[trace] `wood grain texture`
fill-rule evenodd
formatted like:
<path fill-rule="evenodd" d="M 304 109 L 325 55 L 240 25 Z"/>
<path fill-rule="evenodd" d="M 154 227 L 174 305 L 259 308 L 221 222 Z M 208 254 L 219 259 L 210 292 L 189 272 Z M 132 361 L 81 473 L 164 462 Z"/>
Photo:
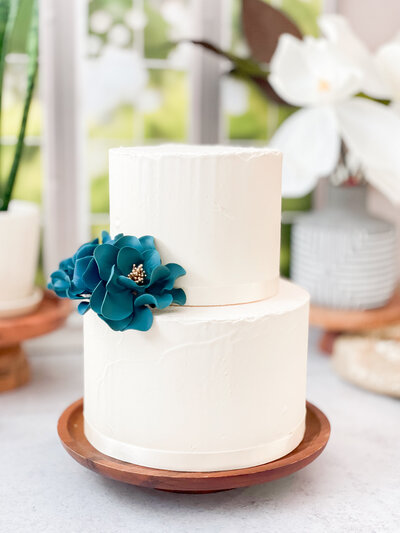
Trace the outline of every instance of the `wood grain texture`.
<path fill-rule="evenodd" d="M 31 314 L 10 318 L 0 318 L 0 393 L 23 385 L 29 381 L 30 377 L 29 365 L 20 343 L 25 340 L 35 337 L 43 335 L 59 328 L 64 322 L 70 313 L 72 308 L 70 300 L 62 300 L 48 291 L 45 291 L 43 299 L 39 306 Z"/>
<path fill-rule="evenodd" d="M 330 425 L 328 420 L 322 412 L 312 404 L 307 403 L 306 433 L 303 440 L 295 450 L 281 459 L 259 466 L 237 470 L 217 472 L 177 472 L 144 467 L 124 462 L 105 455 L 95 449 L 87 440 L 84 434 L 83 413 L 83 398 L 68 407 L 61 416 L 58 423 L 58 433 L 64 447 L 71 456 L 82 465 L 97 473 L 118 481 L 143 487 L 175 492 L 194 493 L 205 493 L 214 492 L 264 483 L 289 475 L 305 467 L 319 456 L 327 444 L 330 434 Z"/>
<path fill-rule="evenodd" d="M 30 380 L 30 371 L 28 362 L 25 353 L 19 344 L 4 348 L 0 348 L 0 392 L 4 392 L 16 388 L 25 384 Z"/>
<path fill-rule="evenodd" d="M 0 318 L 0 347 L 13 345 L 34 337 L 40 336 L 59 328 L 64 322 L 70 313 L 72 308 L 70 300 L 59 298 L 49 291 L 45 291 L 42 301 L 38 307 L 30 314 L 11 318 Z"/>
<path fill-rule="evenodd" d="M 383 307 L 376 309 L 357 311 L 350 311 L 326 308 L 311 305 L 310 310 L 310 324 L 314 326 L 320 327 L 327 331 L 344 332 L 366 330 L 373 328 L 381 328 L 400 321 L 400 290 L 398 289 L 390 301 Z"/>

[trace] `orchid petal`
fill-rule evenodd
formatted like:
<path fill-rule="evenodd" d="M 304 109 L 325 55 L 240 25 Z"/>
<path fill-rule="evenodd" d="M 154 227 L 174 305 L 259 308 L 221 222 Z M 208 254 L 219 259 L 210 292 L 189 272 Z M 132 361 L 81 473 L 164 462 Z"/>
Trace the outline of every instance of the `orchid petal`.
<path fill-rule="evenodd" d="M 338 161 L 340 150 L 340 141 L 337 123 L 334 113 L 331 109 L 323 107 L 315 107 L 298 111 L 289 117 L 280 127 L 270 141 L 270 146 L 281 150 L 283 154 L 282 193 L 283 197 L 299 197 L 308 194 L 316 185 L 319 178 L 329 174 L 333 171 Z"/>
<path fill-rule="evenodd" d="M 364 98 L 355 98 L 347 102 L 338 105 L 336 109 L 340 131 L 345 143 L 354 156 L 360 161 L 368 181 L 385 194 L 394 201 L 398 201 L 400 194 L 400 152 L 398 143 L 400 138 L 400 118 L 393 110 L 388 107 Z"/>
<path fill-rule="evenodd" d="M 388 94 L 384 81 L 374 63 L 373 57 L 364 43 L 355 34 L 346 18 L 337 14 L 325 14 L 320 17 L 318 22 L 323 35 L 334 45 L 343 58 L 343 61 L 349 62 L 361 71 L 363 76 L 361 89 L 366 93 L 376 98 L 387 98 Z"/>
<path fill-rule="evenodd" d="M 393 99 L 396 101 L 400 101 L 400 42 L 395 40 L 394 42 L 388 43 L 379 48 L 374 58 L 376 67 L 378 70 L 386 90 L 383 97 Z"/>
<path fill-rule="evenodd" d="M 335 46 L 325 39 L 315 39 L 310 37 L 300 40 L 288 34 L 284 34 L 279 39 L 277 48 L 271 61 L 269 81 L 276 92 L 289 103 L 296 106 L 305 106 L 327 104 L 342 101 L 360 91 L 362 79 L 362 71 L 353 65 L 348 63 L 339 55 Z"/>

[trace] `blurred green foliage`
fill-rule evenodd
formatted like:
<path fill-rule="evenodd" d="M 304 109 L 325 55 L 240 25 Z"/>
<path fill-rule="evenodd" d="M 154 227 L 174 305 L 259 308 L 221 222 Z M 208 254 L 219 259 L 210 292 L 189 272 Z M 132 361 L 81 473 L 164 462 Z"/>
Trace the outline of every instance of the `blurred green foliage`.
<path fill-rule="evenodd" d="M 89 150 L 105 150 L 101 140 L 110 140 L 110 145 L 129 144 L 136 142 L 186 141 L 187 135 L 188 95 L 186 74 L 182 72 L 151 70 L 148 87 L 160 92 L 162 104 L 156 111 L 140 114 L 131 105 L 119 105 L 107 117 L 88 123 Z M 228 139 L 238 142 L 242 140 L 262 144 L 272 135 L 274 128 L 290 114 L 290 110 L 267 102 L 255 87 L 248 84 L 248 108 L 241 116 L 225 116 Z M 147 23 L 144 32 L 144 48 L 146 57 L 164 59 L 168 51 L 165 45 L 169 38 L 169 27 L 159 10 L 157 0 L 143 0 Z M 15 194 L 18 198 L 41 202 L 42 174 L 40 149 L 36 147 L 27 147 L 20 167 Z M 318 35 L 318 30 L 316 21 L 321 9 L 322 0 L 282 0 L 280 8 L 293 18 L 304 33 Z M 107 167 L 90 176 L 91 207 L 92 213 L 107 213 L 109 201 Z M 132 6 L 132 0 L 92 0 L 89 4 L 89 13 L 104 9 L 112 15 L 114 24 L 124 23 L 124 15 Z M 25 42 L 32 0 L 21 0 L 20 20 L 17 25 L 20 30 L 12 38 L 13 51 L 22 52 L 25 48 Z M 16 102 L 6 109 L 3 115 L 3 135 L 8 136 L 17 135 L 22 109 L 21 103 Z M 232 50 L 239 51 L 242 41 L 240 22 L 240 0 L 233 0 L 232 37 Z M 27 136 L 40 136 L 42 128 L 41 113 L 39 102 L 36 98 L 32 103 L 27 131 Z M 289 274 L 290 226 L 282 225 L 282 273 Z M 311 196 L 301 199 L 283 201 L 283 209 L 288 210 L 308 209 L 311 204 Z M 6 146 L 2 163 L 6 168 L 10 163 L 11 151 Z M 91 229 L 96 236 L 105 227 L 96 225 Z M 103 42 L 107 42 L 107 34 L 99 35 Z M 126 45 L 131 47 L 134 39 L 132 31 L 132 40 Z"/>

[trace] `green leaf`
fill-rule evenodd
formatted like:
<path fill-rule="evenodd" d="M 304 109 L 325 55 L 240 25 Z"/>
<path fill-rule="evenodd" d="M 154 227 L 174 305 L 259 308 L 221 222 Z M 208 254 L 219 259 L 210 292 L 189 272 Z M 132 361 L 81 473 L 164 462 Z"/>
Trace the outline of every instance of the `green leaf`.
<path fill-rule="evenodd" d="M 5 186 L 2 205 L 0 207 L 1 210 L 7 210 L 12 194 L 18 170 L 22 155 L 24 145 L 24 141 L 29 110 L 32 99 L 38 67 L 38 0 L 33 0 L 30 24 L 28 33 L 27 42 L 28 65 L 27 72 L 27 88 L 24 103 L 23 111 L 19 133 L 15 149 L 13 161 L 9 175 Z"/>
<path fill-rule="evenodd" d="M 2 106 L 3 82 L 6 61 L 6 57 L 8 49 L 8 45 L 12 34 L 17 16 L 19 5 L 19 0 L 1 0 L 0 5 L 0 138 L 1 140 Z M 1 194 L 2 183 L 1 174 L 0 177 L 0 192 Z M 0 170 L 1 168 L 1 145 L 0 147 Z M 0 208 L 2 203 L 0 198 Z"/>

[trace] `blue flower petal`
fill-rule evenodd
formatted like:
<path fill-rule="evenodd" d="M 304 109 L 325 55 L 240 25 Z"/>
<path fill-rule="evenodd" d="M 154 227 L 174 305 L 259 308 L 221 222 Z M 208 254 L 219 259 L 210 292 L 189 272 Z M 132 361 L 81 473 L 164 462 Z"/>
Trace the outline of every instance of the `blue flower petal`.
<path fill-rule="evenodd" d="M 117 293 L 126 292 L 126 288 L 122 285 L 121 284 L 119 280 L 122 277 L 120 272 L 116 267 L 114 264 L 111 270 L 111 274 L 106 284 L 106 288 L 107 292 Z"/>
<path fill-rule="evenodd" d="M 108 280 L 111 274 L 111 269 L 115 264 L 118 253 L 118 250 L 112 245 L 107 243 L 98 246 L 95 251 L 94 254 L 95 259 L 98 266 L 100 276 L 104 281 Z"/>
<path fill-rule="evenodd" d="M 101 310 L 101 314 L 106 318 L 112 320 L 120 320 L 128 317 L 132 314 L 133 310 L 134 300 L 134 296 L 128 291 L 124 291 L 117 294 L 111 292 L 107 292 L 103 302 Z"/>
<path fill-rule="evenodd" d="M 98 314 L 102 313 L 101 312 L 101 308 L 106 294 L 106 289 L 105 284 L 102 280 L 96 287 L 93 292 L 90 299 L 90 306 L 93 310 L 95 312 Z"/>
<path fill-rule="evenodd" d="M 61 270 L 66 271 L 74 268 L 74 261 L 71 259 L 73 258 L 67 258 L 60 262 L 59 267 Z"/>
<path fill-rule="evenodd" d="M 73 300 L 81 300 L 77 310 L 83 315 L 90 307 L 112 329 L 118 331 L 129 329 L 146 331 L 152 326 L 153 318 L 150 306 L 162 309 L 174 302 L 183 305 L 186 299 L 184 290 L 173 288 L 176 279 L 185 274 L 184 268 L 172 263 L 164 266 L 154 244 L 154 238 L 148 235 L 139 238 L 117 234 L 113 240 L 107 232 L 102 232 L 102 245 L 97 238 L 81 246 L 73 256 L 61 262 L 58 270 L 52 274 L 48 287 L 61 297 L 67 297 Z M 133 265 L 142 263 L 148 276 L 146 283 L 138 285 L 128 277 Z"/>
<path fill-rule="evenodd" d="M 82 301 L 78 306 L 78 312 L 82 315 L 86 313 L 90 306 L 90 305 L 89 301 Z"/>
<path fill-rule="evenodd" d="M 177 288 L 171 290 L 171 294 L 173 298 L 173 303 L 180 305 L 184 305 L 186 302 L 186 295 L 183 289 L 179 288 Z"/>
<path fill-rule="evenodd" d="M 139 251 L 143 251 L 143 248 L 138 238 L 134 236 L 130 236 L 126 235 L 128 236 L 123 236 L 115 240 L 114 246 L 118 248 L 122 248 L 126 246 L 130 247 L 135 248 Z"/>
<path fill-rule="evenodd" d="M 154 284 L 169 277 L 170 273 L 169 269 L 165 266 L 164 265 L 160 265 L 153 270 L 150 277 L 150 280 L 147 286 L 149 287 Z"/>
<path fill-rule="evenodd" d="M 164 288 L 169 290 L 173 288 L 174 285 L 177 278 L 182 276 L 186 274 L 186 272 L 184 268 L 177 264 L 173 263 L 168 263 L 170 264 L 165 265 L 168 269 L 170 274 L 168 279 L 164 284 Z"/>
<path fill-rule="evenodd" d="M 139 265 L 139 264 L 143 263 L 143 258 L 141 253 L 137 249 L 126 246 L 119 250 L 117 258 L 117 265 L 122 274 L 126 276 L 132 271 L 133 264 Z"/>
<path fill-rule="evenodd" d="M 100 280 L 99 272 L 97 264 L 94 258 L 92 257 L 85 271 L 82 276 L 83 281 L 87 289 L 92 292 L 99 282 Z"/>
<path fill-rule="evenodd" d="M 130 315 L 128 318 L 121 320 L 110 320 L 99 314 L 99 316 L 109 327 L 115 331 L 124 331 L 132 320 L 132 318 Z"/>
<path fill-rule="evenodd" d="M 108 231 L 103 230 L 101 234 L 102 241 L 103 245 L 105 243 L 107 243 L 112 240 L 110 235 Z"/>
<path fill-rule="evenodd" d="M 52 282 L 52 286 L 56 289 L 61 290 L 65 290 L 69 289 L 71 284 L 69 280 L 57 279 L 56 279 Z"/>
<path fill-rule="evenodd" d="M 151 328 L 153 321 L 153 316 L 151 310 L 147 307 L 140 307 L 135 310 L 135 314 L 133 318 L 129 324 L 125 329 L 133 329 L 141 331 L 147 331 Z"/>
<path fill-rule="evenodd" d="M 82 258 L 86 256 L 92 256 L 94 251 L 96 248 L 98 244 L 88 243 L 86 243 L 79 248 L 75 255 L 76 259 L 78 259 Z"/>
<path fill-rule="evenodd" d="M 136 298 L 134 304 L 135 308 L 140 307 L 146 305 L 156 305 L 157 301 L 154 295 L 147 293 L 141 295 Z"/>
<path fill-rule="evenodd" d="M 113 244 L 122 237 L 125 235 L 122 233 L 117 234 L 114 238 L 113 240 L 112 238 L 110 242 Z"/>
<path fill-rule="evenodd" d="M 139 240 L 142 246 L 143 246 L 143 250 L 145 251 L 149 249 L 155 249 L 154 238 L 154 237 L 147 235 L 139 238 Z"/>
<path fill-rule="evenodd" d="M 58 279 L 68 281 L 69 283 L 70 279 L 67 274 L 63 271 L 61 270 L 57 270 L 51 274 L 51 279 L 54 280 Z"/>
<path fill-rule="evenodd" d="M 76 262 L 75 269 L 72 281 L 76 288 L 83 291 L 85 288 L 85 284 L 82 278 L 89 264 L 92 260 L 92 257 L 88 256 L 80 258 Z"/>
<path fill-rule="evenodd" d="M 172 295 L 168 293 L 162 294 L 151 294 L 147 293 L 137 297 L 135 301 L 135 307 L 140 307 L 144 305 L 150 305 L 154 306 L 159 309 L 163 309 L 167 307 L 172 303 L 173 299 Z"/>
<path fill-rule="evenodd" d="M 144 269 L 148 276 L 151 275 L 152 271 L 157 267 L 161 265 L 161 259 L 158 251 L 154 249 L 149 249 L 142 253 L 144 254 L 143 255 L 144 265 Z"/>
<path fill-rule="evenodd" d="M 81 295 L 79 289 L 78 291 L 73 289 L 68 289 L 66 292 L 66 297 L 67 297 L 72 300 L 80 300 L 87 297 L 88 296 L 83 296 Z"/>
<path fill-rule="evenodd" d="M 125 276 L 120 275 L 118 278 L 118 284 L 124 287 L 129 290 L 134 291 L 140 290 L 141 288 L 134 281 L 129 278 Z"/>

